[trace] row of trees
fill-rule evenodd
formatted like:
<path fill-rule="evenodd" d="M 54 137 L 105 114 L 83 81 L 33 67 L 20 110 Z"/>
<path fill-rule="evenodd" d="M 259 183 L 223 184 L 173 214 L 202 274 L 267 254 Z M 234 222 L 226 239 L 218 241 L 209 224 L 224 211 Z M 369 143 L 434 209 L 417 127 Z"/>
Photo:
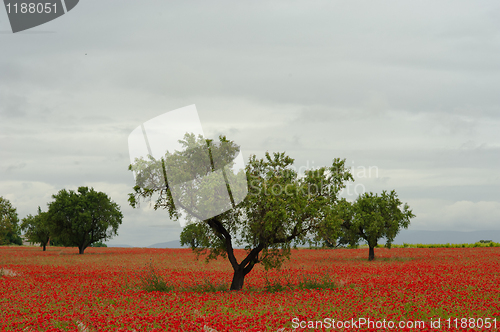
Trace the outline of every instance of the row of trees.
<path fill-rule="evenodd" d="M 79 253 L 83 254 L 86 248 L 92 245 L 98 245 L 117 234 L 118 228 L 122 221 L 123 216 L 118 205 L 109 198 L 105 193 L 96 191 L 92 188 L 84 187 L 79 187 L 77 191 L 63 190 L 52 196 L 54 201 L 48 204 L 48 211 L 44 212 L 39 206 L 36 215 L 29 215 L 23 219 L 20 226 L 16 211 L 8 201 L 0 197 L 1 218 L 0 233 L 0 239 L 4 239 L 3 244 L 22 244 L 19 234 L 22 229 L 27 240 L 33 243 L 40 243 L 44 251 L 49 241 L 54 244 L 79 248 Z M 12 238 L 19 239 L 15 241 L 5 241 Z"/>
<path fill-rule="evenodd" d="M 381 195 L 370 193 L 362 194 L 354 203 L 338 197 L 348 181 L 354 180 L 343 159 L 334 159 L 331 166 L 310 170 L 300 176 L 293 166 L 294 160 L 283 153 L 266 154 L 261 160 L 252 155 L 244 169 L 233 168 L 236 157 L 240 152 L 237 145 L 221 136 L 218 143 L 188 133 L 182 141 L 183 149 L 158 159 L 149 156 L 148 160 L 138 159 L 128 168 L 136 174 L 136 185 L 129 197 L 130 206 L 137 207 L 143 199 L 154 200 L 154 207 L 167 209 L 172 220 L 184 218 L 189 222 L 181 234 L 181 243 L 189 245 L 198 255 L 206 255 L 207 261 L 222 256 L 228 259 L 234 271 L 231 290 L 240 290 L 243 286 L 245 277 L 259 262 L 267 269 L 280 267 L 289 256 L 291 247 L 319 241 L 330 247 L 347 246 L 356 247 L 362 240 L 369 245 L 369 261 L 375 258 L 374 250 L 380 239 L 385 238 L 388 248 L 401 228 L 407 228 L 414 215 L 407 205 L 399 200 L 395 191 L 383 191 Z M 50 240 L 65 246 L 77 246 L 81 255 L 87 247 L 115 236 L 123 217 L 118 206 L 106 194 L 81 186 L 77 191 L 61 190 L 50 204 L 47 213 L 38 208 L 38 214 L 24 218 L 20 227 L 30 241 L 42 243 L 43 249 Z M 6 238 L 13 238 L 19 228 L 16 213 L 8 201 L 1 200 L 2 228 Z M 238 262 L 234 250 L 235 246 L 244 246 L 247 255 Z"/>
<path fill-rule="evenodd" d="M 374 249 L 380 239 L 386 237 L 386 246 L 390 247 L 393 240 L 401 228 L 407 228 L 413 215 L 408 206 L 399 200 L 395 191 L 378 194 L 366 193 L 352 203 L 338 197 L 346 182 L 354 180 L 343 159 L 334 159 L 331 166 L 307 171 L 303 176 L 298 174 L 293 166 L 294 160 L 283 153 L 266 154 L 261 160 L 251 155 L 244 171 L 245 180 L 248 185 L 248 195 L 238 204 L 231 198 L 232 206 L 224 212 L 209 218 L 200 218 L 200 211 L 208 211 L 210 207 L 219 204 L 216 200 L 225 185 L 230 196 L 235 180 L 238 176 L 236 168 L 231 169 L 239 152 L 238 146 L 221 135 L 218 144 L 199 136 L 187 134 L 181 142 L 183 149 L 158 159 L 148 156 L 148 160 L 138 159 L 128 168 L 136 175 L 136 185 L 128 196 L 131 207 L 138 207 L 142 200 L 154 201 L 154 209 L 167 209 L 173 220 L 184 218 L 189 222 L 181 234 L 181 243 L 189 245 L 198 255 L 205 255 L 207 261 L 222 256 L 228 259 L 234 272 L 230 290 L 240 290 L 243 286 L 245 276 L 250 273 L 256 264 L 263 264 L 266 269 L 279 267 L 289 257 L 292 246 L 320 241 L 329 246 L 356 245 L 365 240 L 369 246 L 369 261 L 375 258 Z M 235 246 L 244 246 L 247 255 L 239 262 L 234 251 Z M 212 174 L 222 171 L 226 184 L 216 183 Z M 216 188 L 216 194 L 208 200 L 205 193 L 198 194 L 207 188 Z M 176 175 L 176 182 L 169 181 L 166 173 Z M 210 156 L 210 163 L 202 162 Z"/>

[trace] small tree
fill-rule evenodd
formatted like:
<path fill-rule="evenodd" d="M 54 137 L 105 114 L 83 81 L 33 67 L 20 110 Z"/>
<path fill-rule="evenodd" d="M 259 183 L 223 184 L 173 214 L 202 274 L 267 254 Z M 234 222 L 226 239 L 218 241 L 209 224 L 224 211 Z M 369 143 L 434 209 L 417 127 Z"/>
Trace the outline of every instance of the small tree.
<path fill-rule="evenodd" d="M 279 267 L 290 254 L 291 243 L 305 243 L 317 230 L 321 224 L 327 224 L 340 226 L 333 209 L 339 192 L 352 177 L 345 165 L 345 160 L 334 159 L 332 166 L 310 171 L 301 178 L 293 167 L 294 160 L 283 153 L 266 154 L 262 160 L 251 156 L 245 170 L 248 187 L 248 194 L 242 201 L 226 211 L 210 218 L 197 217 L 197 211 L 206 211 L 215 200 L 197 201 L 197 195 L 175 195 L 190 198 L 183 200 L 174 200 L 165 169 L 173 169 L 175 165 L 185 165 L 197 168 L 195 172 L 188 172 L 183 168 L 179 168 L 179 174 L 190 174 L 185 180 L 195 178 L 187 184 L 201 188 L 197 181 L 210 181 L 210 175 L 218 169 L 213 161 L 219 159 L 220 165 L 230 165 L 239 151 L 234 143 L 221 136 L 219 145 L 215 145 L 209 140 L 187 134 L 182 142 L 186 150 L 168 154 L 161 160 L 154 160 L 151 156 L 149 162 L 139 158 L 129 169 L 135 171 L 137 184 L 129 198 L 130 204 L 134 207 L 138 206 L 140 199 L 151 199 L 154 195 L 158 195 L 154 208 L 167 208 L 172 219 L 179 219 L 183 212 L 190 223 L 181 232 L 181 243 L 190 245 L 197 254 L 206 254 L 207 260 L 214 259 L 220 256 L 228 258 L 234 272 L 230 290 L 242 290 L 245 277 L 257 263 L 262 263 L 266 269 Z M 212 163 L 211 167 L 198 167 L 201 163 L 196 162 L 198 147 L 208 147 Z M 247 254 L 238 262 L 234 252 L 234 245 L 243 245 Z M 204 187 L 213 189 L 213 197 L 217 197 L 219 185 L 214 182 Z M 165 182 L 161 185 L 157 182 L 163 178 Z M 203 193 L 202 197 L 210 197 L 209 193 Z M 230 171 L 225 176 L 233 176 Z"/>
<path fill-rule="evenodd" d="M 118 205 L 114 202 L 103 192 L 96 192 L 93 188 L 83 187 L 79 187 L 77 192 L 73 191 L 62 190 L 57 194 L 52 196 L 55 200 L 49 204 L 48 217 L 51 232 L 59 243 L 65 246 L 77 246 L 79 249 L 79 254 L 83 254 L 85 249 L 92 244 L 98 242 L 109 239 L 116 235 L 119 226 L 122 222 L 123 216 Z"/>
<path fill-rule="evenodd" d="M 20 232 L 19 221 L 18 216 L 16 210 L 8 200 L 0 196 L 0 245 L 13 244 L 22 245 L 22 240 L 20 237 Z"/>
<path fill-rule="evenodd" d="M 22 220 L 21 228 L 25 233 L 25 235 L 28 241 L 34 243 L 39 243 L 43 247 L 43 251 L 46 251 L 46 247 L 50 240 L 50 227 L 48 221 L 48 212 L 42 212 L 40 207 L 38 207 L 38 214 L 34 216 L 29 215 Z"/>
<path fill-rule="evenodd" d="M 408 228 L 411 218 L 415 217 L 407 204 L 403 204 L 398 198 L 394 190 L 389 193 L 383 191 L 381 195 L 370 193 L 365 193 L 359 196 L 355 203 L 349 203 L 345 199 L 337 206 L 339 216 L 343 219 L 341 241 L 350 243 L 351 246 L 357 246 L 360 240 L 366 241 L 369 247 L 369 255 L 368 260 L 371 261 L 375 259 L 374 249 L 377 245 L 380 238 L 386 238 L 386 247 L 390 248 L 394 239 L 399 232 L 401 228 Z"/>

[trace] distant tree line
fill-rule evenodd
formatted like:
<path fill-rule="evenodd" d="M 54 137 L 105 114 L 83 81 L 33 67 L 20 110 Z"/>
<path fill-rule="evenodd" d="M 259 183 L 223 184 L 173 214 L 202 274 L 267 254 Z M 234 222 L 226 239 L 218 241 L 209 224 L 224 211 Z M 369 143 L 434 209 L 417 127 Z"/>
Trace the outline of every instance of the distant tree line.
<path fill-rule="evenodd" d="M 367 193 L 360 195 L 354 203 L 338 197 L 348 181 L 355 181 L 344 161 L 336 157 L 330 166 L 306 171 L 303 175 L 297 173 L 293 159 L 284 153 L 266 153 L 264 158 L 259 159 L 255 156 L 250 156 L 243 173 L 249 191 L 245 198 L 237 204 L 232 200 L 225 211 L 207 219 L 199 212 L 208 211 L 217 203 L 217 195 L 208 196 L 204 190 L 214 188 L 214 193 L 222 193 L 227 184 L 227 192 L 234 195 L 234 188 L 241 189 L 235 184 L 240 175 L 231 171 L 240 148 L 224 136 L 219 136 L 219 142 L 187 133 L 181 143 L 183 149 L 156 159 L 151 156 L 136 159 L 128 169 L 135 172 L 136 184 L 129 196 L 129 202 L 132 207 L 138 207 L 141 201 L 155 199 L 154 209 L 165 208 L 173 220 L 184 218 L 189 221 L 181 234 L 181 243 L 189 245 L 198 255 L 204 255 L 208 261 L 221 256 L 227 258 L 234 271 L 230 290 L 239 290 L 243 287 L 245 276 L 250 273 L 256 264 L 261 264 L 267 269 L 280 267 L 289 256 L 291 247 L 303 244 L 320 242 L 329 247 L 344 246 L 356 247 L 362 241 L 369 245 L 369 260 L 375 259 L 374 249 L 382 237 L 389 248 L 400 229 L 408 227 L 414 215 L 407 205 L 399 200 L 395 191 L 384 191 L 380 194 Z M 239 262 L 234 251 L 235 246 L 244 246 L 246 253 Z M 166 171 L 175 177 L 171 184 L 168 180 Z M 225 183 L 216 180 L 218 174 L 223 174 Z"/>
<path fill-rule="evenodd" d="M 48 210 L 44 212 L 39 206 L 36 215 L 28 215 L 19 222 L 16 210 L 6 198 L 0 197 L 0 244 L 6 245 L 13 244 L 22 245 L 21 231 L 28 242 L 40 244 L 44 252 L 48 244 L 74 247 L 78 247 L 80 255 L 84 253 L 85 249 L 91 246 L 97 247 L 107 246 L 103 243 L 117 234 L 118 228 L 122 221 L 123 216 L 118 205 L 109 198 L 105 193 L 96 191 L 92 188 L 84 187 L 79 187 L 77 191 L 63 189 L 51 197 L 55 200 L 48 204 Z"/>
<path fill-rule="evenodd" d="M 357 246 L 364 241 L 369 247 L 368 257 L 370 261 L 375 259 L 375 250 L 380 239 L 384 238 L 389 249 L 400 229 L 408 227 L 414 215 L 408 206 L 399 199 L 395 191 L 384 191 L 380 194 L 364 193 L 352 203 L 339 196 L 348 181 L 355 181 L 344 159 L 335 158 L 330 166 L 313 169 L 299 175 L 293 164 L 295 160 L 283 153 L 266 153 L 264 158 L 250 157 L 246 165 L 235 174 L 232 169 L 235 158 L 240 152 L 238 146 L 224 136 L 219 136 L 219 142 L 187 133 L 180 142 L 186 150 L 169 153 L 157 160 L 148 155 L 148 160 L 136 159 L 129 169 L 135 172 L 137 182 L 129 196 L 129 205 L 137 208 L 141 201 L 155 199 L 154 207 L 166 209 L 173 220 L 184 218 L 189 222 L 181 234 L 181 243 L 189 245 L 198 255 L 205 255 L 207 260 L 226 257 L 233 268 L 232 290 L 242 289 L 245 277 L 259 263 L 267 269 L 279 268 L 290 255 L 291 248 L 308 243 L 321 243 L 326 247 Z M 80 255 L 90 246 L 103 246 L 105 241 L 116 235 L 123 218 L 120 208 L 106 194 L 87 187 L 79 187 L 77 191 L 63 189 L 53 196 L 46 212 L 39 207 L 36 215 L 27 215 L 20 224 L 16 212 L 8 200 L 0 197 L 0 244 L 21 244 L 21 230 L 30 242 L 40 243 L 44 251 L 48 243 L 78 247 Z M 224 192 L 231 198 L 224 210 L 204 219 L 205 213 L 221 208 L 219 199 Z M 243 246 L 247 254 L 239 261 L 234 250 L 235 246 Z M 173 188 L 167 179 L 167 173 L 174 176 Z M 233 197 L 244 197 L 237 201 Z"/>

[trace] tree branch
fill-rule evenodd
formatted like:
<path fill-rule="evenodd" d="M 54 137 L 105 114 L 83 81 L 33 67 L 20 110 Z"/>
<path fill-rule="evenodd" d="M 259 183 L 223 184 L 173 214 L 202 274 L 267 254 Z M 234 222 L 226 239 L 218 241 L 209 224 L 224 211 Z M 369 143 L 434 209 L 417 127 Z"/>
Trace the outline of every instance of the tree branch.
<path fill-rule="evenodd" d="M 228 258 L 234 270 L 239 269 L 239 265 L 234 255 L 234 250 L 232 246 L 232 241 L 231 236 L 222 223 L 219 219 L 219 216 L 216 216 L 207 220 L 207 224 L 217 233 L 215 234 L 221 234 L 224 238 L 226 247 L 226 251 L 228 255 Z"/>

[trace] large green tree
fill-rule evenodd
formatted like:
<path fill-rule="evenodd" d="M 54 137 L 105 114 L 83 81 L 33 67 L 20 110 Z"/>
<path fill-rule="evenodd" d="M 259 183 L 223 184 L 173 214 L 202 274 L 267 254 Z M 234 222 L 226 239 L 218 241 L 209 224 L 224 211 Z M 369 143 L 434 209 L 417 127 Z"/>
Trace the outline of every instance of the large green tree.
<path fill-rule="evenodd" d="M 60 190 L 56 195 L 53 195 L 54 201 L 49 204 L 48 216 L 50 231 L 55 237 L 57 242 L 65 246 L 75 246 L 79 248 L 79 253 L 83 254 L 85 249 L 93 243 L 104 241 L 111 238 L 117 234 L 118 228 L 122 221 L 123 216 L 118 205 L 109 198 L 105 193 L 96 191 L 92 188 L 84 187 L 79 187 L 77 191 Z"/>
<path fill-rule="evenodd" d="M 21 228 L 28 241 L 34 243 L 39 243 L 43 247 L 43 251 L 46 251 L 46 247 L 50 240 L 51 235 L 50 231 L 50 227 L 48 217 L 48 212 L 42 212 L 39 206 L 37 215 L 33 216 L 31 214 L 22 219 Z"/>
<path fill-rule="evenodd" d="M 20 231 L 18 215 L 16 210 L 8 200 L 0 196 L 0 245 L 11 244 L 15 244 L 22 245 L 22 240 L 20 237 Z"/>
<path fill-rule="evenodd" d="M 139 159 L 128 168 L 135 172 L 137 184 L 129 197 L 130 204 L 134 207 L 138 206 L 140 200 L 156 198 L 155 208 L 166 208 L 173 219 L 186 218 L 190 222 L 181 232 L 181 243 L 190 245 L 197 254 L 205 254 L 207 259 L 214 259 L 219 256 L 227 257 L 234 271 L 230 290 L 242 290 L 245 276 L 260 262 L 266 269 L 279 267 L 289 255 L 292 244 L 306 243 L 321 225 L 329 224 L 333 229 L 340 224 L 334 209 L 340 191 L 352 177 L 345 165 L 345 160 L 334 159 L 331 167 L 325 167 L 306 172 L 305 176 L 299 176 L 293 166 L 294 160 L 283 153 L 266 153 L 264 158 L 258 160 L 255 155 L 250 157 L 243 174 L 248 195 L 238 204 L 234 204 L 226 211 L 206 219 L 197 214 L 201 211 L 206 211 L 210 205 L 216 205 L 216 198 L 221 195 L 218 190 L 221 186 L 208 176 L 218 169 L 216 159 L 223 165 L 230 165 L 239 151 L 237 146 L 223 136 L 219 137 L 220 144 L 192 135 L 186 135 L 182 143 L 185 149 L 156 160 L 151 157 L 147 160 Z M 209 181 L 209 185 L 201 186 L 196 181 L 187 183 L 199 189 L 212 189 L 212 196 L 207 192 L 194 196 L 188 187 L 183 190 L 189 194 L 184 196 L 177 193 L 172 194 L 172 187 L 166 171 L 178 168 L 179 174 L 189 174 L 184 180 L 195 178 L 201 181 Z M 202 147 L 207 147 L 211 160 L 210 167 L 206 167 L 197 156 Z M 234 250 L 234 246 L 243 246 L 246 252 L 243 259 L 238 262 Z M 233 191 L 241 191 L 241 185 L 231 186 L 227 185 L 227 189 L 234 197 L 239 195 Z M 186 171 L 186 167 L 198 167 L 197 172 Z M 228 178 L 235 177 L 235 173 L 229 171 L 224 175 Z M 225 183 L 236 183 L 235 179 L 226 179 Z M 186 199 L 174 199 L 182 196 Z M 205 198 L 198 202 L 198 197 Z"/>
<path fill-rule="evenodd" d="M 377 245 L 380 239 L 385 238 L 386 242 L 385 247 L 390 248 L 393 241 L 396 236 L 402 228 L 408 228 L 411 218 L 415 217 L 407 204 L 400 201 L 394 190 L 389 193 L 384 190 L 381 195 L 371 193 L 365 193 L 359 196 L 357 200 L 352 204 L 344 199 L 337 205 L 337 209 L 339 216 L 343 221 L 341 225 L 342 232 L 339 241 L 342 243 L 348 243 L 352 246 L 357 246 L 361 240 L 365 242 L 369 245 L 369 255 L 368 259 L 371 261 L 375 259 L 375 253 L 374 249 Z"/>

